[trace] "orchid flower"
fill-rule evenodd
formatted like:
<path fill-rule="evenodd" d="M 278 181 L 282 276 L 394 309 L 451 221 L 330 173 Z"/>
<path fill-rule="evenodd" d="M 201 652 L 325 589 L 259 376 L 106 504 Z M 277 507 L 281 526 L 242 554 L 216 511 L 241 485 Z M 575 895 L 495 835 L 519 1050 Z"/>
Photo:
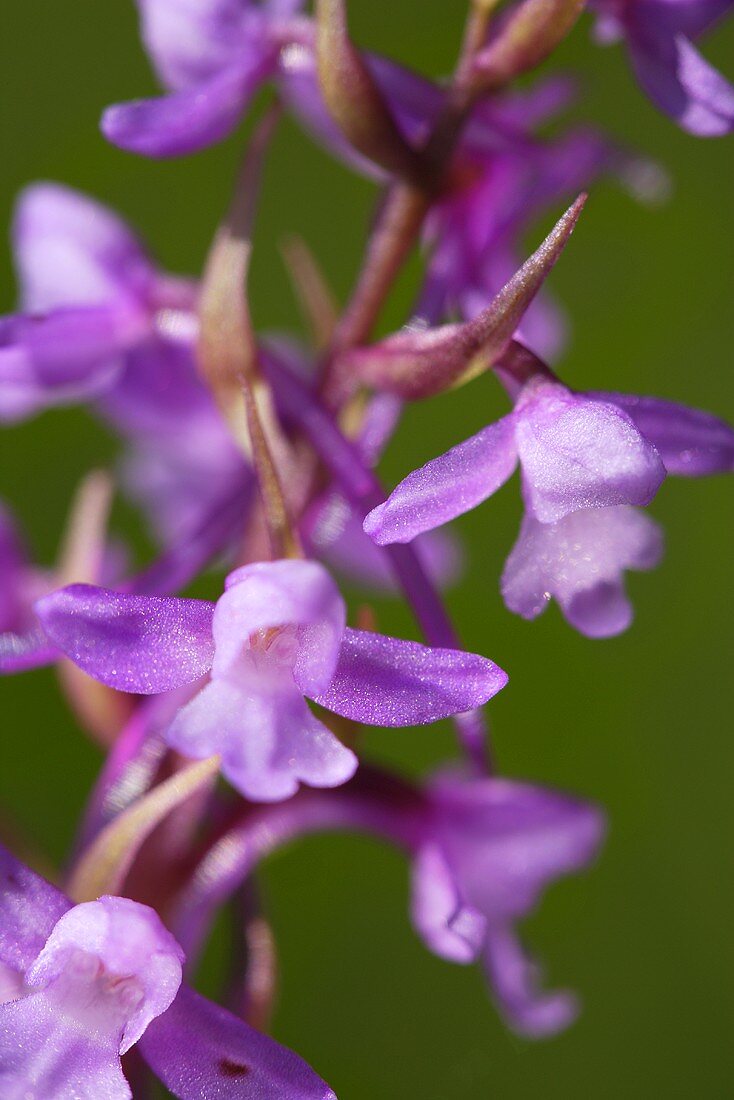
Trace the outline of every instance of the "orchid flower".
<path fill-rule="evenodd" d="M 0 963 L 6 982 L 0 993 L 0 1093 L 8 1100 L 125 1100 L 133 1095 L 121 1064 L 121 1056 L 135 1047 L 157 1076 L 181 1100 L 198 1100 L 204 1095 L 226 1095 L 234 1100 L 336 1100 L 327 1085 L 297 1056 L 182 984 L 183 951 L 152 908 L 127 898 L 107 896 L 75 905 L 60 891 L 0 847 Z"/>
<path fill-rule="evenodd" d="M 335 787 L 352 777 L 358 759 L 307 706 L 306 697 L 340 716 L 371 725 L 400 727 L 432 722 L 482 705 L 504 686 L 507 677 L 493 662 L 473 654 L 436 648 L 345 627 L 345 604 L 327 571 L 315 562 L 285 560 L 244 566 L 228 576 L 224 593 L 215 605 L 206 601 L 130 595 L 78 584 L 47 596 L 37 604 L 38 615 L 50 640 L 88 674 L 122 691 L 149 694 L 165 692 L 210 674 L 210 680 L 175 717 L 165 736 L 170 745 L 195 758 L 221 754 L 223 775 L 246 797 L 262 802 L 289 798 L 301 782 L 320 787 Z"/>
<path fill-rule="evenodd" d="M 651 569 L 659 562 L 663 544 L 655 523 L 628 506 L 649 504 L 667 473 L 691 477 L 734 469 L 734 429 L 713 415 L 667 401 L 614 394 L 575 394 L 556 382 L 536 375 L 520 390 L 513 412 L 408 476 L 365 520 L 365 529 L 380 545 L 407 541 L 477 506 L 494 493 L 520 464 L 526 515 L 517 545 L 509 557 L 502 580 L 502 592 L 509 608 L 530 619 L 538 615 L 555 595 L 569 621 L 586 635 L 601 637 L 617 633 L 629 626 L 632 611 L 622 589 L 622 572 L 626 569 Z"/>
<path fill-rule="evenodd" d="M 551 791 L 504 779 L 471 780 L 459 775 L 446 774 L 434 778 L 427 791 L 429 809 L 423 826 L 424 836 L 414 857 L 412 915 L 416 928 L 433 953 L 460 964 L 480 959 L 500 1010 L 513 1030 L 532 1037 L 548 1036 L 568 1026 L 578 1012 L 574 996 L 566 991 L 543 993 L 538 990 L 536 966 L 526 957 L 515 930 L 516 923 L 534 910 L 544 889 L 559 877 L 585 869 L 596 856 L 604 834 L 604 817 L 595 807 Z"/>

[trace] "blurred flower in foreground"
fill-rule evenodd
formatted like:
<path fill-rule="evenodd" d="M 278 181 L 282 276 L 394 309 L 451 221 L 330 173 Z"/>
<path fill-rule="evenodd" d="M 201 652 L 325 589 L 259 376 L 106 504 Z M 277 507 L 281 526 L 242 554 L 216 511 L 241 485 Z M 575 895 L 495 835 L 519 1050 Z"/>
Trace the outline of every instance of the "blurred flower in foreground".
<path fill-rule="evenodd" d="M 334 1100 L 334 1094 L 300 1058 L 182 984 L 183 951 L 152 909 L 127 898 L 106 896 L 74 906 L 63 894 L 0 847 L 0 961 L 5 979 L 0 1012 L 0 1091 L 5 1100 L 80 1098 L 124 1100 L 133 1096 L 119 1058 L 135 1047 L 160 1079 L 182 1100 L 199 1100 L 204 1095 L 226 1095 L 234 1100 Z"/>
<path fill-rule="evenodd" d="M 699 137 L 721 136 L 734 131 L 734 86 L 706 61 L 692 43 L 702 35 L 720 18 L 734 8 L 733 0 L 594 0 L 593 6 L 599 14 L 597 37 L 600 42 L 612 42 L 622 38 L 626 39 L 631 65 L 641 87 L 658 108 L 673 118 L 682 128 Z"/>

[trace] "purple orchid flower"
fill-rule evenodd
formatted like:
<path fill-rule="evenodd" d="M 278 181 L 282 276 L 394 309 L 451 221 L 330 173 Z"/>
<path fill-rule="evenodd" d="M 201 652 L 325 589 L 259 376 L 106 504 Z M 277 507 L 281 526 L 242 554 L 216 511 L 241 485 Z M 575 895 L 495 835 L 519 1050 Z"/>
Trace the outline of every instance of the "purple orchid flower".
<path fill-rule="evenodd" d="M 303 0 L 267 0 L 261 5 L 248 0 L 202 0 L 195 4 L 182 4 L 177 0 L 138 0 L 144 43 L 163 85 L 171 93 L 161 98 L 112 106 L 103 115 L 102 131 L 111 142 L 130 151 L 153 157 L 170 157 L 194 152 L 227 136 L 238 124 L 256 90 L 277 73 L 280 51 L 304 34 L 303 22 L 296 17 Z"/>
<path fill-rule="evenodd" d="M 61 892 L 0 847 L 0 963 L 5 979 L 0 990 L 0 1092 L 6 1100 L 66 1100 L 70 1097 L 121 1100 L 133 1096 L 119 1059 L 134 1046 L 165 1085 L 182 1100 L 218 1095 L 251 1100 L 336 1100 L 327 1085 L 297 1056 L 182 984 L 183 951 L 153 909 L 127 898 L 106 896 L 76 906 Z"/>
<path fill-rule="evenodd" d="M 603 43 L 625 38 L 632 68 L 641 87 L 657 107 L 676 121 L 684 130 L 701 137 L 721 136 L 734 131 L 734 86 L 706 61 L 692 43 L 703 34 L 720 18 L 734 8 L 733 0 L 595 0 L 594 5 L 600 16 L 596 35 Z"/>
<path fill-rule="evenodd" d="M 371 725 L 404 726 L 429 723 L 482 705 L 505 685 L 507 677 L 494 663 L 479 656 L 346 628 L 344 602 L 326 570 L 315 562 L 280 561 L 245 566 L 229 575 L 224 594 L 215 605 L 205 601 L 129 595 L 84 585 L 73 585 L 42 599 L 36 608 L 49 638 L 86 673 L 122 691 L 156 695 L 211 674 L 209 682 L 179 711 L 165 735 L 168 743 L 190 757 L 222 756 L 222 772 L 241 793 L 256 801 L 276 801 L 293 795 L 300 782 L 327 788 L 344 783 L 356 771 L 357 759 L 309 709 L 306 697 L 341 716 Z"/>
<path fill-rule="evenodd" d="M 521 389 L 513 412 L 403 479 L 387 500 L 367 516 L 364 529 L 380 544 L 405 542 L 474 508 L 500 488 L 520 462 L 526 515 L 517 544 L 508 559 L 501 585 L 507 607 L 528 618 L 535 618 L 555 595 L 569 622 L 588 636 L 599 637 L 617 633 L 629 626 L 632 612 L 623 590 L 622 574 L 625 569 L 653 569 L 663 552 L 658 527 L 628 505 L 645 505 L 653 498 L 666 473 L 691 477 L 734 470 L 734 428 L 712 415 L 668 401 L 614 394 L 575 395 L 558 383 L 537 375 Z"/>
<path fill-rule="evenodd" d="M 45 346 L 61 367 L 45 388 L 36 383 L 23 407 L 19 404 L 17 388 L 0 372 L 0 410 L 17 418 L 61 401 L 94 400 L 94 410 L 128 442 L 121 474 L 126 492 L 142 506 L 164 547 L 201 545 L 196 561 L 204 564 L 241 537 L 251 473 L 229 435 L 206 387 L 198 377 L 194 359 L 196 284 L 157 271 L 133 234 L 119 217 L 101 204 L 59 185 L 44 183 L 28 187 L 19 200 L 12 234 L 23 309 L 44 314 L 38 322 L 21 316 L 11 324 L 44 335 Z M 137 317 L 136 338 L 119 345 L 105 338 L 105 330 L 129 316 Z M 100 342 L 85 357 L 80 342 L 96 324 Z M 180 577 L 174 569 L 173 587 L 190 579 L 190 570 Z M 230 500 L 239 499 L 236 517 Z"/>
<path fill-rule="evenodd" d="M 365 530 L 380 544 L 409 541 L 422 531 L 436 527 L 469 510 L 488 498 L 510 477 L 519 461 L 522 469 L 524 497 L 529 511 L 542 523 L 552 523 L 579 509 L 650 503 L 665 476 L 665 468 L 653 444 L 641 435 L 630 417 L 615 404 L 575 394 L 557 382 L 537 376 L 523 386 L 512 412 L 404 479 L 385 502 L 373 510 L 365 521 Z"/>
<path fill-rule="evenodd" d="M 114 393 L 107 408 L 113 419 L 115 408 L 124 420 L 132 405 L 139 420 L 150 420 L 153 411 L 173 402 L 176 410 L 207 407 L 207 395 L 191 364 L 185 371 L 182 360 L 184 346 L 189 351 L 194 334 L 193 315 L 196 291 L 193 283 L 158 272 L 134 235 L 116 215 L 93 200 L 56 184 L 42 183 L 27 188 L 18 202 L 13 230 L 13 246 L 21 290 L 21 315 L 3 321 L 0 357 L 0 416 L 7 420 L 21 418 L 50 405 Z M 140 406 L 141 378 L 145 378 L 145 404 Z M 178 351 L 174 372 L 169 359 Z M 173 413 L 167 409 L 169 424 Z"/>
<path fill-rule="evenodd" d="M 524 953 L 514 926 L 537 907 L 543 890 L 559 877 L 583 870 L 595 859 L 605 831 L 604 815 L 596 807 L 556 792 L 506 779 L 441 774 L 419 788 L 367 764 L 338 791 L 303 790 L 285 803 L 242 809 L 232 828 L 220 837 L 173 905 L 174 928 L 189 952 L 198 951 L 216 911 L 271 852 L 297 837 L 343 829 L 379 836 L 407 854 L 412 864 L 412 917 L 415 928 L 431 951 L 450 961 L 467 964 L 480 958 L 500 1009 L 509 1027 L 529 1037 L 548 1035 L 568 1025 L 576 1012 L 576 1001 L 569 992 L 544 993 L 539 990 L 536 970 Z"/>
<path fill-rule="evenodd" d="M 498 778 L 471 780 L 445 774 L 428 786 L 429 809 L 424 838 L 414 859 L 412 912 L 414 924 L 429 948 L 443 958 L 465 964 L 480 957 L 500 1010 L 511 1028 L 530 1037 L 550 1036 L 568 1025 L 577 1013 L 576 998 L 568 992 L 539 993 L 537 969 L 525 954 L 513 926 L 536 908 L 542 891 L 558 877 L 585 869 L 595 858 L 605 832 L 604 816 L 593 806 L 541 788 Z"/>

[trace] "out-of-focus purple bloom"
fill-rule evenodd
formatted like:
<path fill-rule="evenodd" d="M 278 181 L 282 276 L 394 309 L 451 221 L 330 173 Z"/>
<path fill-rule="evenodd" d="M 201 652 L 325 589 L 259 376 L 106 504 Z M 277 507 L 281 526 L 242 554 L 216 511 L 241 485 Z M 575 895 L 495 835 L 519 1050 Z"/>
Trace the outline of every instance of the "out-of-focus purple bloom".
<path fill-rule="evenodd" d="M 662 532 L 656 523 L 641 511 L 627 505 L 574 512 L 554 523 L 543 524 L 528 513 L 523 519 L 519 537 L 506 562 L 501 581 L 503 598 L 509 609 L 527 619 L 537 618 L 552 598 L 557 601 L 567 621 L 577 630 L 589 637 L 609 637 L 625 631 L 632 621 L 633 611 L 624 589 L 623 574 L 625 570 L 651 570 L 660 562 L 663 550 Z"/>
<path fill-rule="evenodd" d="M 428 789 L 429 806 L 424 841 L 414 860 L 412 920 L 432 952 L 462 964 L 480 958 L 502 1014 L 513 1029 L 534 1038 L 554 1033 L 571 1023 L 577 1010 L 575 997 L 566 991 L 547 993 L 539 991 L 537 969 L 524 953 L 514 925 L 534 910 L 544 889 L 559 877 L 585 869 L 594 859 L 604 834 L 604 816 L 593 806 L 541 788 L 498 778 L 472 780 L 442 775 Z"/>
<path fill-rule="evenodd" d="M 172 0 L 139 0 L 143 41 L 159 76 L 170 94 L 158 99 L 142 100 L 110 107 L 103 116 L 102 129 L 106 137 L 118 146 L 147 156 L 166 157 L 192 153 L 227 136 L 235 128 L 256 90 L 277 72 L 280 51 L 303 32 L 301 21 L 295 18 L 303 0 L 267 0 L 261 5 L 248 0 L 201 0 L 195 4 Z"/>
<path fill-rule="evenodd" d="M 122 474 L 126 489 L 145 509 L 158 536 L 167 547 L 192 537 L 198 527 L 217 531 L 217 543 L 211 551 L 217 553 L 242 532 L 250 473 L 197 371 L 194 359 L 196 284 L 158 271 L 132 232 L 119 217 L 101 204 L 59 185 L 41 182 L 26 189 L 19 200 L 12 234 L 23 309 L 44 314 L 40 319 L 20 317 L 7 322 L 7 330 L 21 333 L 14 350 L 16 360 L 31 347 L 45 354 L 44 369 L 21 394 L 1 365 L 8 349 L 0 352 L 0 408 L 19 416 L 61 401 L 97 398 L 93 408 L 129 442 Z M 243 498 L 240 520 L 227 532 L 212 520 L 235 492 Z M 125 341 L 114 337 L 127 324 Z"/>
<path fill-rule="evenodd" d="M 373 510 L 365 521 L 365 529 L 378 543 L 407 542 L 421 532 L 438 526 L 471 509 L 489 497 L 510 477 L 519 461 L 522 469 L 524 498 L 528 509 L 542 524 L 552 523 L 579 509 L 606 507 L 623 503 L 648 504 L 664 479 L 665 469 L 655 448 L 640 434 L 630 417 L 616 405 L 576 394 L 556 382 L 536 377 L 523 387 L 513 412 L 403 479 L 384 504 Z"/>
<path fill-rule="evenodd" d="M 223 774 L 248 798 L 268 802 L 291 796 L 301 782 L 324 787 L 338 786 L 354 774 L 356 758 L 308 708 L 306 697 L 341 715 L 366 724 L 397 727 L 427 723 L 480 706 L 504 686 L 507 676 L 490 661 L 473 654 L 425 646 L 345 627 L 345 605 L 329 574 L 315 562 L 283 561 L 244 566 L 228 576 L 225 593 L 214 606 L 206 601 L 131 596 L 85 585 L 70 586 L 41 600 L 36 609 L 51 641 L 85 671 L 118 690 L 152 694 L 169 690 L 211 672 L 211 680 L 176 716 L 166 735 L 168 743 L 193 758 L 221 754 Z"/>
<path fill-rule="evenodd" d="M 144 421 L 151 416 L 150 406 L 173 402 L 177 413 L 184 402 L 191 407 L 193 387 L 197 404 L 205 404 L 206 390 L 196 379 L 192 361 L 185 373 L 179 361 L 174 377 L 166 358 L 176 346 L 190 348 L 195 331 L 194 314 L 196 291 L 193 283 L 158 272 L 134 235 L 116 215 L 95 201 L 59 185 L 43 182 L 25 189 L 18 202 L 13 229 L 13 245 L 21 292 L 21 316 L 5 320 L 0 365 L 0 407 L 9 418 L 16 402 L 16 418 L 48 405 L 107 392 L 111 411 L 118 403 L 122 417 L 133 403 L 136 417 Z M 140 405 L 139 377 L 146 377 L 146 404 Z M 28 389 L 27 407 L 17 399 L 21 383 Z"/>
<path fill-rule="evenodd" d="M 122 309 L 88 308 L 58 310 L 43 316 L 6 317 L 0 321 L 0 421 L 12 422 L 24 419 L 52 405 L 64 405 L 92 399 L 113 386 L 123 370 L 125 353 L 141 336 L 142 328 L 139 316 L 135 314 L 126 315 Z"/>
<path fill-rule="evenodd" d="M 694 40 L 706 32 L 715 21 L 734 8 L 733 0 L 595 0 L 594 6 L 599 14 L 597 37 L 604 42 L 626 38 L 631 65 L 639 84 L 655 105 L 690 133 L 703 137 L 726 135 L 734 129 L 734 86 L 704 59 L 693 44 Z"/>
<path fill-rule="evenodd" d="M 271 852 L 296 838 L 334 829 L 364 832 L 388 841 L 410 856 L 413 869 L 412 914 L 414 925 L 430 949 L 443 958 L 464 964 L 481 959 L 501 1010 L 510 1027 L 529 1036 L 547 1035 L 569 1024 L 576 1011 L 575 999 L 567 992 L 543 993 L 538 988 L 538 972 L 524 952 L 514 926 L 536 908 L 545 889 L 561 876 L 585 869 L 596 856 L 605 828 L 603 815 L 596 807 L 553 791 L 499 778 L 478 779 L 443 773 L 419 788 L 367 764 L 338 791 L 301 790 L 293 798 L 275 805 L 244 808 L 231 829 L 219 838 L 173 905 L 174 928 L 189 952 L 197 952 L 216 911 Z"/>
<path fill-rule="evenodd" d="M 132 1095 L 119 1058 L 135 1045 L 165 1084 L 182 1100 L 222 1094 L 245 1100 L 334 1100 L 334 1093 L 295 1055 L 181 984 L 183 951 L 152 908 L 126 898 L 106 896 L 74 906 L 63 894 L 0 847 L 0 964 L 8 978 L 0 1007 L 0 1091 L 7 1100 L 36 1097 L 52 1100 L 74 1097 L 102 1100 L 125 1100 Z"/>

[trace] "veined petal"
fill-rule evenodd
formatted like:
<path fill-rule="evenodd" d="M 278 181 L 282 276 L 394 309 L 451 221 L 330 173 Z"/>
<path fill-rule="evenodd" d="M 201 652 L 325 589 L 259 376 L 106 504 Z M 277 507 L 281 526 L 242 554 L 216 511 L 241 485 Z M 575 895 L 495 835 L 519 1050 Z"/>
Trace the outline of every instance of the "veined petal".
<path fill-rule="evenodd" d="M 36 611 L 50 640 L 89 675 L 118 690 L 144 694 L 157 694 L 196 680 L 210 669 L 214 651 L 212 632 L 213 605 L 207 601 L 181 598 L 131 595 L 80 583 L 54 592 L 37 602 Z"/>
<path fill-rule="evenodd" d="M 659 452 L 668 473 L 679 476 L 695 477 L 734 470 L 734 428 L 723 420 L 709 413 L 674 402 L 656 398 L 612 393 L 603 393 L 593 396 L 619 406 L 630 417 L 644 437 L 651 441 Z"/>
<path fill-rule="evenodd" d="M 407 543 L 421 533 L 439 526 L 472 509 L 492 495 L 511 475 L 517 463 L 517 452 L 515 442 L 516 415 L 510 414 L 408 475 L 393 491 L 387 500 L 369 513 L 364 522 L 364 530 L 380 545 L 397 542 Z"/>
<path fill-rule="evenodd" d="M 492 662 L 478 655 L 455 650 L 428 647 L 417 643 L 346 628 L 334 678 L 326 691 L 314 696 L 319 704 L 343 716 L 372 725 L 397 727 L 429 723 L 480 706 L 494 696 L 507 682 L 507 675 Z"/>
<path fill-rule="evenodd" d="M 272 70 L 275 58 L 269 54 L 263 57 L 253 58 L 248 64 L 232 66 L 204 83 L 159 99 L 141 100 L 109 107 L 104 113 L 101 124 L 102 132 L 109 141 L 123 149 L 143 155 L 158 158 L 173 157 L 195 152 L 222 139 L 232 131 L 240 119 L 251 96 Z"/>
<path fill-rule="evenodd" d="M 267 1036 L 253 1029 L 230 1013 L 183 986 L 169 1010 L 151 1023 L 139 1044 L 142 1054 L 155 1073 L 174 1094 L 184 1100 L 198 1100 L 202 1097 L 226 1096 L 230 1100 L 322 1100 L 336 1100 L 335 1095 L 305 1062 Z"/>

